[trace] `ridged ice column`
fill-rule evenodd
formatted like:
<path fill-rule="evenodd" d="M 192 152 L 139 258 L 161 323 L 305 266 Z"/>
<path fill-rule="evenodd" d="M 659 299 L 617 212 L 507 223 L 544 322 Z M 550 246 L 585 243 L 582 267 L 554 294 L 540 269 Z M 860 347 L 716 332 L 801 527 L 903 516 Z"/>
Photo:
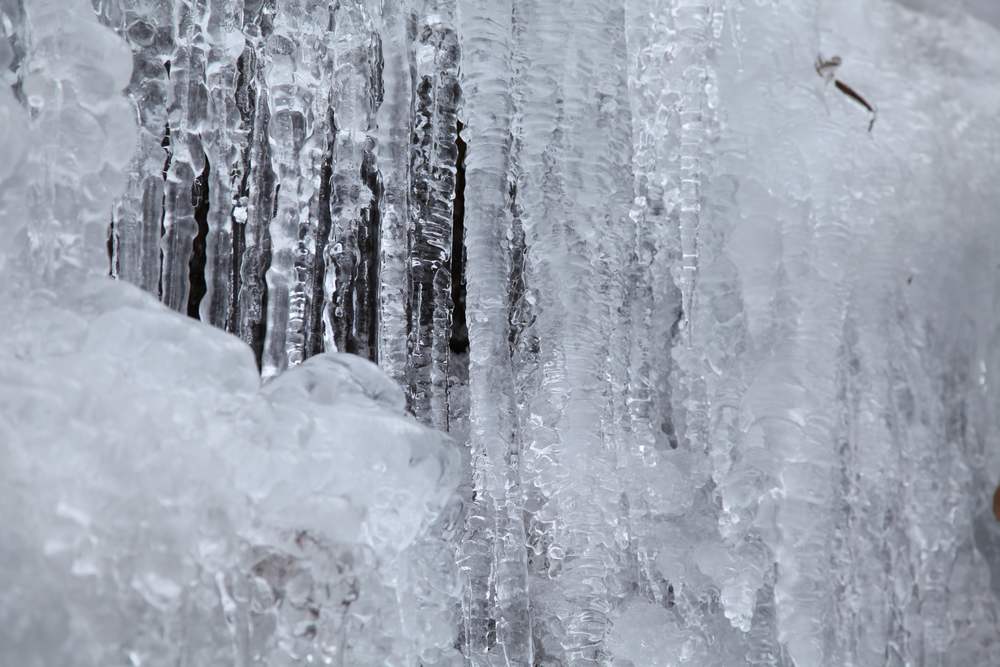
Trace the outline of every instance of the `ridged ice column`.
<path fill-rule="evenodd" d="M 114 244 L 112 262 L 112 273 L 153 293 L 159 293 L 161 252 L 159 245 L 163 217 L 165 152 L 162 145 L 167 124 L 167 95 L 168 73 L 164 65 L 171 55 L 173 40 L 173 17 L 169 5 L 137 5 L 133 9 L 116 12 L 114 6 L 103 6 L 101 19 L 125 35 L 133 51 L 133 75 L 127 92 L 136 107 L 141 128 L 126 191 L 114 206 L 112 220 Z"/>
<path fill-rule="evenodd" d="M 246 176 L 246 162 L 242 159 L 249 133 L 242 116 L 238 98 L 239 61 L 247 46 L 243 32 L 244 6 L 224 0 L 211 0 L 206 19 L 209 49 L 208 58 L 212 66 L 207 69 L 208 108 L 207 125 L 203 133 L 203 144 L 208 164 L 208 181 L 202 185 L 207 189 L 204 228 L 204 297 L 197 306 L 200 319 L 230 332 L 237 331 L 238 277 L 241 258 L 240 226 L 246 222 L 245 211 L 241 206 L 239 191 Z"/>
<path fill-rule="evenodd" d="M 164 141 L 168 156 L 165 171 L 163 231 L 161 246 L 163 257 L 160 280 L 161 298 L 165 304 L 176 310 L 187 312 L 192 288 L 190 267 L 194 253 L 194 244 L 199 230 L 196 218 L 194 184 L 205 168 L 205 156 L 200 133 L 207 121 L 208 109 L 208 93 L 206 83 L 206 36 L 202 27 L 202 7 L 196 2 L 180 0 L 174 5 L 174 46 L 166 64 L 169 76 L 167 136 Z"/>
<path fill-rule="evenodd" d="M 599 664 L 608 658 L 603 643 L 613 608 L 622 595 L 619 560 L 623 482 L 614 470 L 622 442 L 615 437 L 613 398 L 604 389 L 607 377 L 622 374 L 611 355 L 612 321 L 621 302 L 621 284 L 614 270 L 622 264 L 626 245 L 625 227 L 632 184 L 627 172 L 631 149 L 627 125 L 622 126 L 618 102 L 625 93 L 624 15 L 621 8 L 601 2 L 550 3 L 525 2 L 516 63 L 516 101 L 521 110 L 515 132 L 521 146 L 516 196 L 526 244 L 524 281 L 535 315 L 525 334 L 537 347 L 537 361 L 524 381 L 526 421 L 522 475 L 528 520 L 527 536 L 537 660 L 558 660 L 576 664 Z"/>
<path fill-rule="evenodd" d="M 521 439 L 513 363 L 522 330 L 516 311 L 524 296 L 522 266 L 515 259 L 523 245 L 523 233 L 515 232 L 513 207 L 515 203 L 512 121 L 512 59 L 518 20 L 514 2 L 478 1 L 459 4 L 459 31 L 462 36 L 464 137 L 469 149 L 465 165 L 465 242 L 467 266 L 473 267 L 466 277 L 467 316 L 471 349 L 469 376 L 473 498 L 468 509 L 462 555 L 464 582 L 463 650 L 473 665 L 531 665 L 533 660 L 520 476 Z"/>
<path fill-rule="evenodd" d="M 375 155 L 382 186 L 379 208 L 380 222 L 379 237 L 378 360 L 379 365 L 401 385 L 406 381 L 408 328 L 407 299 L 409 278 L 407 228 L 409 216 L 409 199 L 408 160 L 410 141 L 410 113 L 412 82 L 409 63 L 409 1 L 381 3 L 378 25 L 381 45 L 381 61 L 383 99 L 378 115 Z"/>
<path fill-rule="evenodd" d="M 306 357 L 306 335 L 314 265 L 317 205 L 328 141 L 329 95 L 328 78 L 328 30 L 331 20 L 329 8 L 306 2 L 282 1 L 272 26 L 274 31 L 265 41 L 265 73 L 271 112 L 268 136 L 276 178 L 274 217 L 270 223 L 271 263 L 267 273 L 268 297 L 268 314 L 262 373 L 266 377 L 277 374 L 285 368 L 302 362 Z"/>

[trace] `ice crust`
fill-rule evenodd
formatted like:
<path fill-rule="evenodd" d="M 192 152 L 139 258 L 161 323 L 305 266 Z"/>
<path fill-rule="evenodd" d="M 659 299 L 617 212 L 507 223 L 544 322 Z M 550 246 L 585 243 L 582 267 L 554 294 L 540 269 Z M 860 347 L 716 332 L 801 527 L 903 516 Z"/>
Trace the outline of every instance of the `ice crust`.
<path fill-rule="evenodd" d="M 1000 16 L 992 2 L 705 0 L 0 0 L 0 449 L 0 666 L 410 665 L 670 667 L 1000 665 L 1000 523 L 989 508 L 1000 474 L 1000 224 L 1000 87 Z M 842 63 L 827 81 L 814 65 L 835 55 Z"/>

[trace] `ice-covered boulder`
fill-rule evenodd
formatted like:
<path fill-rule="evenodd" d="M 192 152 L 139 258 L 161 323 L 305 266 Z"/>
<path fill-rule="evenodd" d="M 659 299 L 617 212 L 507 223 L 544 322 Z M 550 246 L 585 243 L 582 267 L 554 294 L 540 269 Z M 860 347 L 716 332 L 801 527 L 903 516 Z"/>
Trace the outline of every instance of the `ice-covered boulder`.
<path fill-rule="evenodd" d="M 2 304 L 13 319 L 0 335 L 0 503 L 9 526 L 0 548 L 5 565 L 0 570 L 0 663 L 14 665 L 104 665 L 243 664 L 257 654 L 274 666 L 293 656 L 338 659 L 346 654 L 378 659 L 381 645 L 405 641 L 395 625 L 407 580 L 397 575 L 410 562 L 406 550 L 449 501 L 458 481 L 458 452 L 453 442 L 406 417 L 401 392 L 368 361 L 336 354 L 320 355 L 262 387 L 249 349 L 238 339 L 169 311 L 152 297 L 125 284 L 97 279 L 60 293 L 40 290 Z M 347 646 L 345 630 L 351 623 L 359 627 Z M 407 654 L 391 645 L 385 653 Z"/>

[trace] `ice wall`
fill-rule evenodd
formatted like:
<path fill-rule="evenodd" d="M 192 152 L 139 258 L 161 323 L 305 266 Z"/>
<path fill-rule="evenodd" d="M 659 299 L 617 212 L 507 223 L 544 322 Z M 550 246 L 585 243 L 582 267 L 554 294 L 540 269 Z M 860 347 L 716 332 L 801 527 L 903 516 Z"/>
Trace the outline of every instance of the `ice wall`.
<path fill-rule="evenodd" d="M 5 231 L 0 299 L 11 325 L 0 336 L 0 510 L 16 528 L 1 549 L 0 662 L 27 665 L 325 664 L 364 665 L 1000 665 L 1000 524 L 988 508 L 1000 474 L 997 178 L 1000 40 L 990 2 L 707 0 L 92 0 L 0 0 L 0 147 L 0 223 Z"/>
<path fill-rule="evenodd" d="M 457 574 L 448 538 L 457 519 L 461 454 L 453 441 L 406 416 L 404 392 L 368 360 L 334 352 L 319 354 L 262 386 L 252 350 L 237 338 L 172 311 L 136 287 L 104 277 L 109 203 L 128 181 L 191 199 L 189 166 L 151 177 L 134 169 L 146 159 L 141 146 L 128 170 L 135 135 L 134 107 L 119 93 L 128 81 L 131 61 L 126 44 L 99 23 L 89 3 L 62 1 L 0 4 L 1 119 L 0 224 L 5 242 L 0 259 L 0 306 L 9 325 L 0 330 L 0 510 L 7 528 L 0 543 L 0 664 L 30 667 L 73 666 L 449 664 L 455 661 Z"/>

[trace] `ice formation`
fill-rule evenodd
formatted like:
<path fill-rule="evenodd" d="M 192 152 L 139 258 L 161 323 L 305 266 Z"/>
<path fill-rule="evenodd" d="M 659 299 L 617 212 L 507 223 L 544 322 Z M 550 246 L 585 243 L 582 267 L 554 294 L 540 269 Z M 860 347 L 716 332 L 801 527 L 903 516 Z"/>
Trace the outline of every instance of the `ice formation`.
<path fill-rule="evenodd" d="M 0 664 L 33 667 L 265 665 L 690 666 L 1000 665 L 1000 522 L 990 507 L 1000 476 L 1000 191 L 1000 10 L 989 0 L 207 0 L 0 0 L 0 303 L 6 320 L 0 336 Z"/>

